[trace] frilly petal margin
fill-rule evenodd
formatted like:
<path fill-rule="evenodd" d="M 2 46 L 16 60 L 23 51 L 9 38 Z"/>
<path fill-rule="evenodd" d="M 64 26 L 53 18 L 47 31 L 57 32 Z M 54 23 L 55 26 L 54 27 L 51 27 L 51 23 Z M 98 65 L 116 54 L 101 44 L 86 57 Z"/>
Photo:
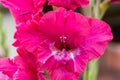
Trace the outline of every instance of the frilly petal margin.
<path fill-rule="evenodd" d="M 41 65 L 37 60 L 37 59 L 34 54 L 30 53 L 25 50 L 21 48 L 19 48 L 18 50 L 18 54 L 21 55 L 16 57 L 13 59 L 17 62 L 15 62 L 18 68 L 18 69 L 14 75 L 15 79 L 18 80 L 47 80 L 44 74 L 43 72 L 42 74 Z"/>
<path fill-rule="evenodd" d="M 35 22 L 30 22 L 30 24 L 26 24 L 22 23 L 19 25 L 17 25 L 17 31 L 14 36 L 14 38 L 18 39 L 14 42 L 14 44 L 12 45 L 19 47 L 17 46 L 22 47 L 27 50 L 27 51 L 32 53 L 33 52 L 40 46 L 40 42 L 41 44 L 43 40 L 44 39 L 41 35 L 38 28 L 38 24 L 34 23 Z"/>
<path fill-rule="evenodd" d="M 25 22 L 33 17 L 40 17 L 38 16 L 37 15 L 42 12 L 43 7 L 43 3 L 44 4 L 46 0 L 0 0 L 0 1 L 5 7 L 9 9 L 15 19 L 16 23 Z"/>
<path fill-rule="evenodd" d="M 58 61 L 53 57 L 55 56 L 53 56 L 49 58 L 43 66 L 43 68 L 47 69 L 50 74 L 51 79 L 54 80 L 66 80 L 66 78 L 69 80 L 78 80 L 80 74 L 79 73 L 81 72 L 75 72 L 73 71 L 74 69 L 73 70 L 74 66 L 74 62 L 71 60 L 70 60 L 66 62 L 64 60 Z"/>
<path fill-rule="evenodd" d="M 102 55 L 103 55 L 109 41 L 111 41 L 113 38 L 113 34 L 112 36 L 111 30 L 109 25 L 103 21 L 93 18 L 88 18 L 88 21 L 90 25 L 90 32 L 88 36 L 84 41 L 84 42 L 81 46 L 82 48 L 83 46 L 83 48 L 88 55 L 89 59 L 90 60 L 94 59 Z"/>

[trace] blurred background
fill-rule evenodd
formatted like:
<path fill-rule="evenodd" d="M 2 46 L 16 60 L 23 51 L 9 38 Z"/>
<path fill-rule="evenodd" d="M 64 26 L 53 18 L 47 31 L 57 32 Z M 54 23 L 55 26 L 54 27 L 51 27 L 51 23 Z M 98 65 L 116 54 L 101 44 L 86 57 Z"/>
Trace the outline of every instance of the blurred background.
<path fill-rule="evenodd" d="M 107 22 L 111 27 L 114 38 L 112 42 L 110 43 L 109 44 L 104 55 L 100 58 L 99 65 L 99 71 L 98 80 L 120 80 L 120 4 L 112 4 L 108 9 L 105 14 L 103 18 L 103 20 Z"/>
<path fill-rule="evenodd" d="M 103 18 L 103 20 L 107 22 L 109 24 L 110 24 L 114 37 L 113 41 L 109 43 L 109 44 L 104 55 L 100 58 L 99 63 L 99 67 L 98 80 L 120 80 L 120 4 L 112 4 L 108 9 L 105 14 Z M 15 26 L 14 20 L 7 9 L 5 8 L 0 4 L 0 15 L 2 12 L 2 19 L 1 21 L 2 25 L 2 29 L 0 29 L 0 33 L 3 29 L 6 36 L 4 39 L 3 44 L 3 48 L 1 45 L 0 48 L 0 54 L 1 56 L 3 52 L 4 54 L 4 50 L 7 50 L 8 56 L 12 58 L 13 57 L 16 55 L 16 51 L 14 47 L 12 45 L 14 41 L 13 35 L 14 37 L 14 32 L 16 31 Z M 0 35 L 0 40 L 2 40 L 2 35 Z"/>
<path fill-rule="evenodd" d="M 0 46 L 0 54 L 1 56 L 3 52 L 4 53 L 8 54 L 8 56 L 12 58 L 12 56 L 13 58 L 15 54 L 16 56 L 16 51 L 14 47 L 12 45 L 14 41 L 14 37 L 13 39 L 15 31 L 16 27 L 15 29 L 15 23 L 13 18 L 9 12 L 8 9 L 4 8 L 1 4 L 0 2 L 0 13 L 1 17 L 0 18 L 1 18 L 0 23 L 0 43 L 1 41 Z"/>

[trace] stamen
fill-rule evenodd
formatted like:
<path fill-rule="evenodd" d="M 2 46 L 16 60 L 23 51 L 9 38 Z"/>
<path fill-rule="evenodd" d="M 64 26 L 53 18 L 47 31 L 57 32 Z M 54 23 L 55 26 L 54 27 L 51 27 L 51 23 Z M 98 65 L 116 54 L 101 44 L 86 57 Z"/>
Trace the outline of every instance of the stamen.
<path fill-rule="evenodd" d="M 62 51 L 64 49 L 68 51 L 69 49 L 69 47 L 67 43 L 67 37 L 63 35 L 64 36 L 60 36 L 61 45 L 60 48 Z"/>
<path fill-rule="evenodd" d="M 67 39 L 67 37 L 63 35 L 64 36 L 60 36 L 60 40 L 62 43 L 66 43 Z"/>

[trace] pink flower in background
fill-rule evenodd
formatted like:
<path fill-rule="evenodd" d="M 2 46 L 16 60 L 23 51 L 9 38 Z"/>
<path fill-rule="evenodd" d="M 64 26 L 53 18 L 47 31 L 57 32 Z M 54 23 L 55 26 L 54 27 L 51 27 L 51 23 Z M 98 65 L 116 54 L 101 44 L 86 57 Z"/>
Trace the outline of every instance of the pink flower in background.
<path fill-rule="evenodd" d="M 20 56 L 16 56 L 15 58 L 11 60 L 8 58 L 4 58 L 0 59 L 0 70 L 1 74 L 0 75 L 5 76 L 7 77 L 2 77 L 2 79 L 0 80 L 6 80 L 6 78 L 9 78 L 9 80 L 47 80 L 42 72 L 40 68 L 41 68 L 39 63 L 37 63 L 37 59 L 35 57 L 32 53 L 28 53 L 21 49 L 19 50 L 18 51 Z"/>
<path fill-rule="evenodd" d="M 111 0 L 111 3 L 120 3 L 120 0 Z"/>
<path fill-rule="evenodd" d="M 0 0 L 1 3 L 2 1 L 2 4 L 10 10 L 15 19 L 17 23 L 24 22 L 25 22 L 30 19 L 33 18 L 39 18 L 39 15 L 42 13 L 43 5 L 44 4 L 46 0 Z"/>
<path fill-rule="evenodd" d="M 50 5 L 52 5 L 60 7 L 64 7 L 70 9 L 74 9 L 78 7 L 83 7 L 89 4 L 89 0 L 48 0 Z"/>
<path fill-rule="evenodd" d="M 47 69 L 50 73 L 52 80 L 66 80 L 66 78 L 70 80 L 77 80 L 79 76 L 80 73 L 85 69 L 87 62 L 100 56 L 104 53 L 106 47 L 108 42 L 111 40 L 112 40 L 112 34 L 109 25 L 102 21 L 97 19 L 92 18 L 88 18 L 78 13 L 71 11 L 67 11 L 63 8 L 61 8 L 55 11 L 51 11 L 47 13 L 42 17 L 40 21 L 36 23 L 34 21 L 28 24 L 21 23 L 23 24 L 18 25 L 17 31 L 15 35 L 15 38 L 18 40 L 13 44 L 16 46 L 23 48 L 27 51 L 31 53 L 33 53 L 37 56 L 38 62 L 43 63 L 43 68 Z"/>

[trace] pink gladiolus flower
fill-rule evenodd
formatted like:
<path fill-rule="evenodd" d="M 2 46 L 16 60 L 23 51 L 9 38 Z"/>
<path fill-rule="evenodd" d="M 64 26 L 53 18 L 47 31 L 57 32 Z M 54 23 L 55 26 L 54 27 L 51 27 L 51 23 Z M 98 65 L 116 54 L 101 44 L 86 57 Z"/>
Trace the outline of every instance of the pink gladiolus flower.
<path fill-rule="evenodd" d="M 48 0 L 50 5 L 52 5 L 60 7 L 64 7 L 70 9 L 74 9 L 78 7 L 83 7 L 87 5 L 88 3 L 89 5 L 89 0 Z"/>
<path fill-rule="evenodd" d="M 47 69 L 50 73 L 52 80 L 67 80 L 65 79 L 73 80 L 77 80 L 79 76 L 80 73 L 84 70 L 87 63 L 87 62 L 100 56 L 103 54 L 107 45 L 107 44 L 112 38 L 113 37 L 109 25 L 102 21 L 97 19 L 92 18 L 88 18 L 78 13 L 71 11 L 67 11 L 63 8 L 60 8 L 60 9 L 46 13 L 40 20 L 40 21 L 36 23 L 34 21 L 28 24 L 21 23 L 23 24 L 18 25 L 17 31 L 15 37 L 18 40 L 13 44 L 16 46 L 24 48 L 27 51 L 36 54 L 40 63 L 43 63 L 43 68 Z"/>
<path fill-rule="evenodd" d="M 41 13 L 43 8 L 43 4 L 44 4 L 46 0 L 0 0 L 1 3 L 2 1 L 2 3 L 5 7 L 9 8 L 9 9 L 14 17 L 17 23 L 24 22 L 25 22 L 30 19 L 33 18 L 40 18 L 38 17 Z"/>
<path fill-rule="evenodd" d="M 0 75 L 1 77 L 0 78 L 2 77 L 2 78 L 1 80 L 5 80 L 7 79 L 5 78 L 9 78 L 7 80 L 43 80 L 47 80 L 42 72 L 40 68 L 40 64 L 36 62 L 38 61 L 37 60 L 33 54 L 25 52 L 24 50 L 20 50 L 22 51 L 18 51 L 20 56 L 16 56 L 13 60 L 11 60 L 8 58 L 1 58 L 0 61 L 0 70 L 1 74 Z M 3 77 L 2 76 L 5 76 L 7 77 Z"/>

